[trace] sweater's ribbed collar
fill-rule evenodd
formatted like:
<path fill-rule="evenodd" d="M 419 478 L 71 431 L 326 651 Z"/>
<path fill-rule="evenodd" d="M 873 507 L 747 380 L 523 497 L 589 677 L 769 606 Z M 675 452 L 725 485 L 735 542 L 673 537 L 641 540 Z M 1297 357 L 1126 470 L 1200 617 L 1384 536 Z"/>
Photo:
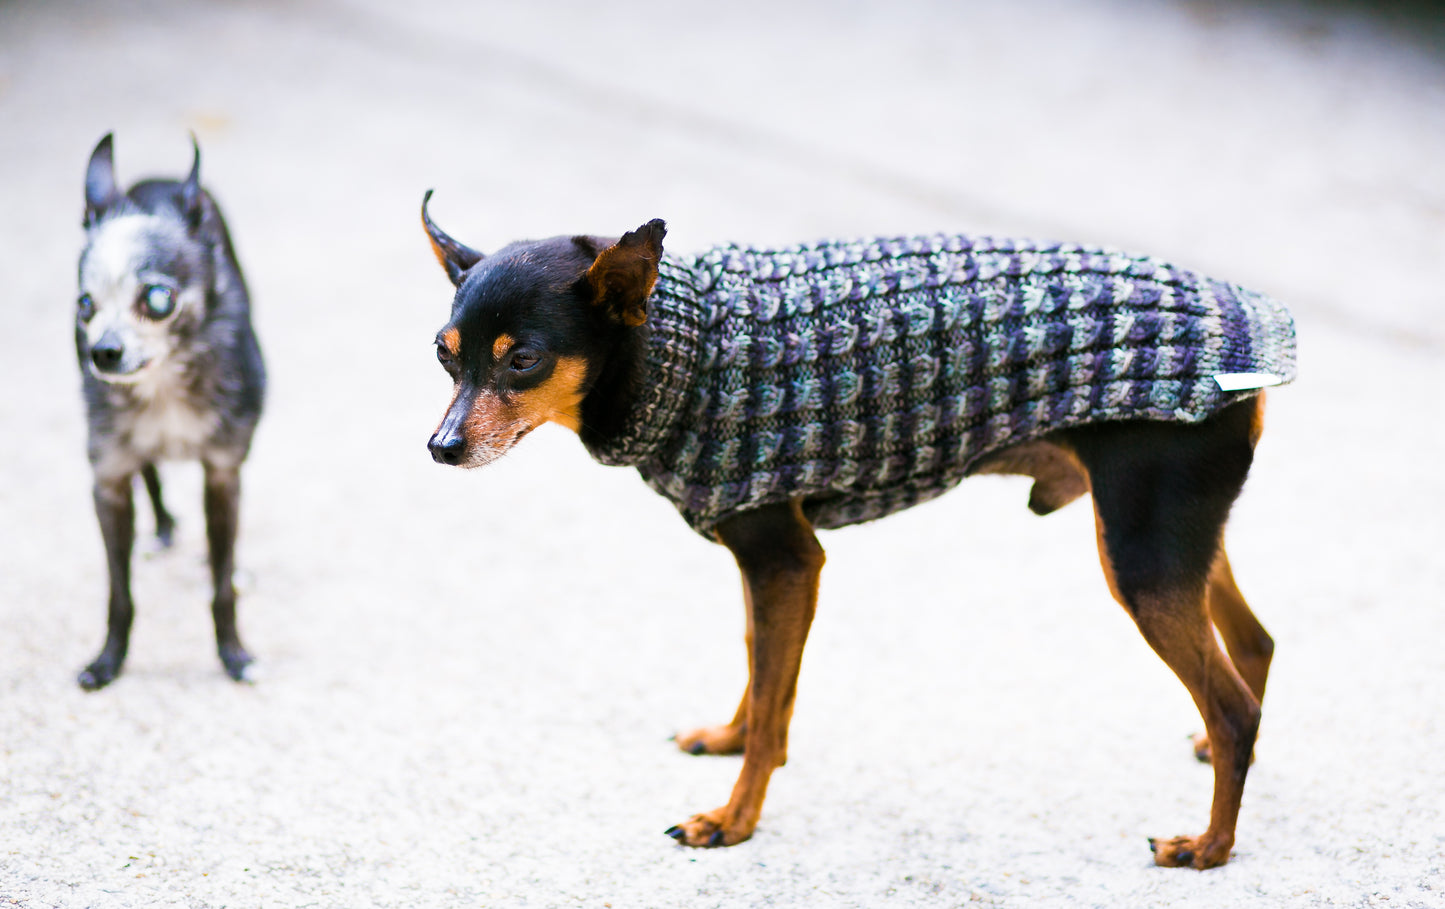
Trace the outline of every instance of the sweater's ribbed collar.
<path fill-rule="evenodd" d="M 659 265 L 659 276 L 648 303 L 647 344 L 644 369 L 635 398 L 619 432 L 606 439 L 587 445 L 589 452 L 598 462 L 612 466 L 637 466 L 647 461 L 675 434 L 678 420 L 686 404 L 699 372 L 702 358 L 701 336 L 704 320 L 699 297 L 697 276 L 689 261 L 664 256 Z"/>

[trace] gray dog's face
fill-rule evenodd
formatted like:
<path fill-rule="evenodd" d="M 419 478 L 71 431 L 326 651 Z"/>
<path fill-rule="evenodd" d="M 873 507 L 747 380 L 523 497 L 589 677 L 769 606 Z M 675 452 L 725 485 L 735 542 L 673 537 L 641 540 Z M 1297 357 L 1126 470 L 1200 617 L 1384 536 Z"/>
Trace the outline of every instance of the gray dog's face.
<path fill-rule="evenodd" d="M 147 214 L 129 213 L 103 219 L 92 227 L 80 263 L 80 292 L 77 305 L 78 326 L 85 340 L 86 368 L 101 381 L 122 384 L 142 384 L 160 371 L 203 320 L 206 301 L 206 252 L 177 221 Z"/>

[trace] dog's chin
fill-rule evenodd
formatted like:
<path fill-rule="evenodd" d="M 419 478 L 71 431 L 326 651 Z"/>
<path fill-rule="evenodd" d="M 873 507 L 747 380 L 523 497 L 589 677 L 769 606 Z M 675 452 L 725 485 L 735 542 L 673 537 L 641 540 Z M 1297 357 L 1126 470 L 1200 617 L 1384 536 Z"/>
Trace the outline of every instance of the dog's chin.
<path fill-rule="evenodd" d="M 153 373 L 157 362 L 154 358 L 143 362 L 135 368 L 126 372 L 111 372 L 99 370 L 93 363 L 88 364 L 90 374 L 99 381 L 113 385 L 136 385 Z"/>
<path fill-rule="evenodd" d="M 508 451 L 490 448 L 483 450 L 469 451 L 466 459 L 455 466 L 465 470 L 471 470 L 487 466 L 498 460 Z"/>
<path fill-rule="evenodd" d="M 489 440 L 481 444 L 469 444 L 466 458 L 456 466 L 469 470 L 486 466 L 500 459 L 513 449 L 521 439 L 535 427 L 524 425 L 508 436 L 498 440 Z"/>

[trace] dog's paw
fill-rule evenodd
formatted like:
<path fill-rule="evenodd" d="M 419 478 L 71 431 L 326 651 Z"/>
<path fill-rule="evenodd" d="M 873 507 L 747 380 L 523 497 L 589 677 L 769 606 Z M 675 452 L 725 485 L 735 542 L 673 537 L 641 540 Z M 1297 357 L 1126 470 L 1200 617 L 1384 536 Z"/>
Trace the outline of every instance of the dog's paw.
<path fill-rule="evenodd" d="M 243 647 L 221 647 L 220 652 L 220 658 L 227 675 L 236 682 L 255 682 L 259 676 L 254 659 Z"/>
<path fill-rule="evenodd" d="M 1154 855 L 1155 864 L 1164 867 L 1192 867 L 1199 870 L 1220 866 L 1228 860 L 1233 842 L 1231 837 L 1212 837 L 1206 834 L 1198 837 L 1179 836 L 1168 840 L 1149 839 L 1150 848 Z"/>
<path fill-rule="evenodd" d="M 742 754 L 744 750 L 746 725 L 725 724 L 717 726 L 699 728 L 673 737 L 680 750 L 695 755 L 709 754 L 716 755 Z"/>
<path fill-rule="evenodd" d="M 118 662 L 101 657 L 94 661 L 79 673 L 77 680 L 80 687 L 87 691 L 99 690 L 112 682 L 119 675 L 120 667 Z"/>
<path fill-rule="evenodd" d="M 757 821 L 747 822 L 737 820 L 727 821 L 728 809 L 724 807 L 698 815 L 683 823 L 670 828 L 664 832 L 682 845 L 697 847 L 731 846 L 748 839 L 752 833 Z"/>

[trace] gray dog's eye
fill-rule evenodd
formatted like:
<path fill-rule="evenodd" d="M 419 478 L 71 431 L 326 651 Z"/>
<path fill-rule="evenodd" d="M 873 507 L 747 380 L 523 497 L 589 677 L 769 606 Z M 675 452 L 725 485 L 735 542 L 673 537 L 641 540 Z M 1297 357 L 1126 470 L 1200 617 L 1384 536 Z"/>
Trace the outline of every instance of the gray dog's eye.
<path fill-rule="evenodd" d="M 150 285 L 145 289 L 144 302 L 147 315 L 156 319 L 160 319 L 169 315 L 174 310 L 174 293 L 170 288 L 162 285 Z"/>
<path fill-rule="evenodd" d="M 79 319 L 83 322 L 87 322 L 94 316 L 95 310 L 95 305 L 92 297 L 88 293 L 80 294 L 77 303 L 77 314 Z"/>

